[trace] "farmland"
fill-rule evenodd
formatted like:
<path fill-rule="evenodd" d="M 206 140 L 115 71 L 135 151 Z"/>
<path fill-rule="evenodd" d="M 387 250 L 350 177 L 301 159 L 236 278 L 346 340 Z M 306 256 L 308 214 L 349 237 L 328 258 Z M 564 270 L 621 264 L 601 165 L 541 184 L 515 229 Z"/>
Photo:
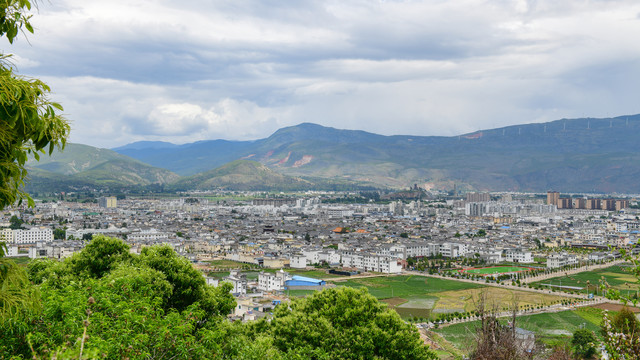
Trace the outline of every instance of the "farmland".
<path fill-rule="evenodd" d="M 433 318 L 435 314 L 473 311 L 482 292 L 489 299 L 496 300 L 487 305 L 500 309 L 509 308 L 516 303 L 521 309 L 526 306 L 547 305 L 560 302 L 563 297 L 552 295 L 513 290 L 494 287 L 487 287 L 482 284 L 469 283 L 437 278 L 429 278 L 421 276 L 395 276 L 358 279 L 353 279 L 345 281 L 334 281 L 337 286 L 348 286 L 356 288 L 367 288 L 369 292 L 387 304 L 404 318 Z"/>
<path fill-rule="evenodd" d="M 530 270 L 528 267 L 512 266 L 497 266 L 493 267 L 477 268 L 466 269 L 462 271 L 467 273 L 479 275 L 492 275 L 510 273 L 522 272 Z"/>
<path fill-rule="evenodd" d="M 551 344 L 560 341 L 567 341 L 576 329 L 583 327 L 599 335 L 600 324 L 603 314 L 603 310 L 589 307 L 585 307 L 572 311 L 564 311 L 553 313 L 548 313 L 520 316 L 517 319 L 517 326 L 536 333 L 536 338 L 547 344 Z M 474 321 L 472 322 L 457 324 L 434 330 L 437 333 L 453 344 L 458 349 L 469 349 L 473 341 L 473 337 L 468 335 L 474 333 L 480 321 Z M 504 322 L 508 321 L 505 317 Z"/>
<path fill-rule="evenodd" d="M 583 289 L 589 284 L 589 292 L 596 292 L 599 284 L 604 280 L 611 287 L 624 293 L 638 290 L 637 280 L 633 274 L 625 270 L 630 267 L 617 265 L 592 271 L 587 271 L 572 275 L 566 276 L 560 276 L 533 283 L 531 284 L 540 286 L 551 285 L 557 287 L 564 286 L 581 288 Z"/>

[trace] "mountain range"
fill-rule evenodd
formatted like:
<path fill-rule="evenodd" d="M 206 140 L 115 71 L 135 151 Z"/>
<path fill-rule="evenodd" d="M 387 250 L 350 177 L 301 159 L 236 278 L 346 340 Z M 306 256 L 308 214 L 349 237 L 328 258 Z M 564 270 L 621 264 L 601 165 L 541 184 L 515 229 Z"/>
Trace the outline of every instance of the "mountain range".
<path fill-rule="evenodd" d="M 355 130 L 343 130 L 307 123 L 280 129 L 267 138 L 251 141 L 209 140 L 180 145 L 163 142 L 138 142 L 108 150 L 71 145 L 62 153 L 28 164 L 41 172 L 33 176 L 40 177 L 42 171 L 65 175 L 75 181 L 118 184 L 165 184 L 171 189 L 208 189 L 212 188 L 263 189 L 334 188 L 347 185 L 401 188 L 416 184 L 425 188 L 482 190 L 543 191 L 551 189 L 568 192 L 640 192 L 640 152 L 637 145 L 640 132 L 640 114 L 606 119 L 563 119 L 550 122 L 518 125 L 479 131 L 458 136 L 386 136 Z"/>

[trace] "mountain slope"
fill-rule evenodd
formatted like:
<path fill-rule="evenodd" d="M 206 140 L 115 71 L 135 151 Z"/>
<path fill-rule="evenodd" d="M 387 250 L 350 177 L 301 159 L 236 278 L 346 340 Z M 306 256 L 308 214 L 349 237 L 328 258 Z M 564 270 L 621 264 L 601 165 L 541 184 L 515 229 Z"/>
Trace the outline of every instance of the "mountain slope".
<path fill-rule="evenodd" d="M 310 188 L 313 184 L 302 179 L 288 176 L 275 172 L 264 165 L 255 161 L 237 160 L 224 165 L 218 168 L 181 179 L 171 186 L 179 190 L 195 189 L 200 190 L 231 189 L 236 190 L 266 190 L 276 188 L 283 190 L 298 190 Z"/>
<path fill-rule="evenodd" d="M 207 167 L 214 168 L 225 162 L 240 159 L 255 160 L 281 173 L 296 177 L 310 177 L 372 182 L 383 186 L 402 187 L 417 183 L 429 188 L 451 189 L 455 185 L 459 188 L 482 190 L 543 191 L 550 189 L 562 191 L 607 192 L 640 192 L 640 182 L 635 181 L 640 173 L 640 152 L 636 143 L 640 133 L 640 114 L 608 119 L 564 119 L 546 123 L 517 125 L 451 137 L 423 136 L 384 136 L 361 131 L 336 129 L 307 123 L 281 129 L 267 138 L 250 142 L 208 141 L 163 148 L 162 158 L 150 163 L 185 173 L 194 173 Z M 139 158 L 140 153 L 130 149 L 130 155 Z"/>
<path fill-rule="evenodd" d="M 54 184 L 76 184 L 73 186 L 101 186 L 105 185 L 120 186 L 164 184 L 177 180 L 179 176 L 169 170 L 157 168 L 107 149 L 102 149 L 80 144 L 68 144 L 63 151 L 56 150 L 51 156 L 41 155 L 40 161 L 31 158 L 27 163 L 29 170 L 31 186 L 38 186 L 43 183 Z"/>
<path fill-rule="evenodd" d="M 252 142 L 231 141 L 223 140 L 212 140 L 208 141 L 203 141 L 182 145 L 175 145 L 170 143 L 160 142 L 139 142 L 112 149 L 119 153 L 136 159 L 154 166 L 166 168 L 181 175 L 191 175 L 217 167 L 241 157 L 244 152 L 252 146 Z"/>

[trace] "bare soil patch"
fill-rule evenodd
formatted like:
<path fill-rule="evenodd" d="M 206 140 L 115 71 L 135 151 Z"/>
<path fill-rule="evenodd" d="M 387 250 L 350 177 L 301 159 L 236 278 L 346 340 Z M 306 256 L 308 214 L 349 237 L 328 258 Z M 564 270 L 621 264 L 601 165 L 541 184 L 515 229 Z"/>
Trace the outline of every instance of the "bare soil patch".
<path fill-rule="evenodd" d="M 624 305 L 618 304 L 608 303 L 604 303 L 602 304 L 592 305 L 591 307 L 605 310 L 610 311 L 619 311 L 623 308 L 625 307 Z M 640 313 L 640 308 L 636 307 L 628 306 L 626 306 L 632 313 Z"/>

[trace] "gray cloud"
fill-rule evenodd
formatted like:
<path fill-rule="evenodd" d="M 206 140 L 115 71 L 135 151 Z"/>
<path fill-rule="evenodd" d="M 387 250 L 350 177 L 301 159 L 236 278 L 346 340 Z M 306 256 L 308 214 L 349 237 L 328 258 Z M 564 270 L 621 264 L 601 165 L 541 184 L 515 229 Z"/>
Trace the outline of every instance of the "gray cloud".
<path fill-rule="evenodd" d="M 386 134 L 452 135 L 490 127 L 576 116 L 605 116 L 640 112 L 634 95 L 639 78 L 637 38 L 640 7 L 635 1 L 470 0 L 388 1 L 228 1 L 110 0 L 65 0 L 42 4 L 34 19 L 36 34 L 6 49 L 17 54 L 15 62 L 22 73 L 47 79 L 73 123 L 72 141 L 110 147 L 141 139 L 187 142 L 211 138 L 250 139 L 265 137 L 280 127 L 310 121 L 334 127 L 359 129 Z"/>

